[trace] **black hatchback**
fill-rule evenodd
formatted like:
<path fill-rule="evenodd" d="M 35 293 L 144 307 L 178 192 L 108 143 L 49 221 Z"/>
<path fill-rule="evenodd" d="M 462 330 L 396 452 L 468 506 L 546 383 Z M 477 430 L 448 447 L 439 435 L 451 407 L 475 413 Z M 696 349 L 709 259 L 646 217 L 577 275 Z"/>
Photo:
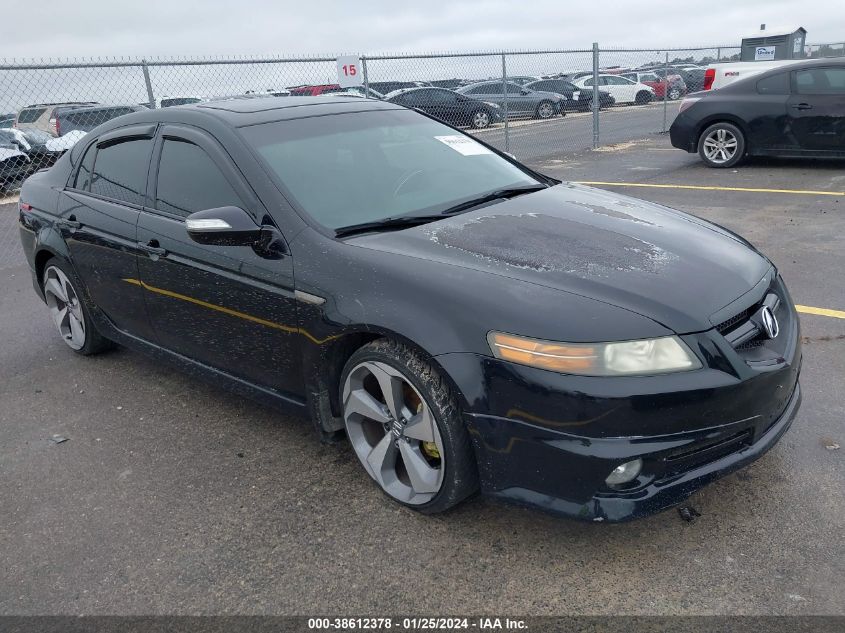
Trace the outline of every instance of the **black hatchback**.
<path fill-rule="evenodd" d="M 734 82 L 721 89 L 696 93 L 688 96 L 681 102 L 678 115 L 670 128 L 670 137 L 673 146 L 691 153 L 698 152 L 706 166 L 723 168 L 735 166 L 746 156 L 817 157 L 845 157 L 845 59 L 817 59 L 783 66 Z"/>
<path fill-rule="evenodd" d="M 309 417 L 322 439 L 348 439 L 364 471 L 389 498 L 421 512 L 443 512 L 479 490 L 490 497 L 591 521 L 622 521 L 674 505 L 706 483 L 757 459 L 785 434 L 800 404 L 801 347 L 797 315 L 785 284 L 771 262 L 740 237 L 720 227 L 661 206 L 545 177 L 468 135 L 415 111 L 373 99 L 318 98 L 233 100 L 139 112 L 97 127 L 50 169 L 31 176 L 20 191 L 20 233 L 34 285 L 67 347 L 86 356 L 120 343 L 251 397 Z"/>

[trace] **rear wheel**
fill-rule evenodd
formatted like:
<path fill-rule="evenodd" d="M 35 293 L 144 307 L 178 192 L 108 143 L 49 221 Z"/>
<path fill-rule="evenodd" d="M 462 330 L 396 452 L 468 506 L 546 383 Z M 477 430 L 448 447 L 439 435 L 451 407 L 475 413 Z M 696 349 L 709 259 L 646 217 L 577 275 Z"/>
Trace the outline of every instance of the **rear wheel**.
<path fill-rule="evenodd" d="M 471 121 L 471 127 L 475 129 L 483 129 L 489 127 L 491 120 L 491 118 L 488 112 L 484 110 L 478 110 L 472 114 Z"/>
<path fill-rule="evenodd" d="M 643 90 L 636 94 L 635 101 L 636 104 L 641 105 L 649 103 L 652 99 L 652 93 L 647 91 Z"/>
<path fill-rule="evenodd" d="M 98 332 L 91 318 L 89 308 L 81 292 L 81 284 L 68 265 L 58 258 L 52 258 L 45 265 L 42 285 L 46 303 L 53 321 L 65 343 L 74 351 L 83 355 L 91 355 L 110 348 L 115 345 Z"/>
<path fill-rule="evenodd" d="M 742 131 L 735 125 L 725 122 L 718 122 L 706 128 L 699 138 L 698 153 L 705 164 L 710 167 L 719 168 L 731 167 L 739 163 L 745 155 L 746 145 Z"/>
<path fill-rule="evenodd" d="M 389 497 L 402 504 L 426 514 L 447 510 L 475 492 L 478 487 L 478 474 L 468 435 L 455 398 L 447 383 L 433 367 L 415 351 L 397 342 L 383 339 L 369 343 L 354 353 L 347 363 L 341 379 L 343 415 L 348 437 L 356 454 L 367 473 Z"/>
<path fill-rule="evenodd" d="M 556 113 L 556 109 L 554 105 L 551 101 L 542 101 L 537 107 L 535 114 L 536 118 L 547 119 L 553 117 Z"/>
<path fill-rule="evenodd" d="M 675 87 L 670 89 L 668 93 L 668 98 L 671 100 L 677 100 L 682 96 L 682 92 L 679 88 Z"/>

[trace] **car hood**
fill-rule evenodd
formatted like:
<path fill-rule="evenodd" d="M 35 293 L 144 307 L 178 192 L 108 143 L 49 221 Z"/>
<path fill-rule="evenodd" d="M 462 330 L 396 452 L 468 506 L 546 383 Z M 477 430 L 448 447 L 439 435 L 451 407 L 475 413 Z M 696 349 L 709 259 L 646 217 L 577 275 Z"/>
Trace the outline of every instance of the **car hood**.
<path fill-rule="evenodd" d="M 364 235 L 346 241 L 357 246 L 487 272 L 518 283 L 531 283 L 598 300 L 641 314 L 680 334 L 706 330 L 713 326 L 710 316 L 748 291 L 767 273 L 772 264 L 738 235 L 689 215 L 637 199 L 574 184 L 563 184 L 424 225 L 397 231 Z"/>

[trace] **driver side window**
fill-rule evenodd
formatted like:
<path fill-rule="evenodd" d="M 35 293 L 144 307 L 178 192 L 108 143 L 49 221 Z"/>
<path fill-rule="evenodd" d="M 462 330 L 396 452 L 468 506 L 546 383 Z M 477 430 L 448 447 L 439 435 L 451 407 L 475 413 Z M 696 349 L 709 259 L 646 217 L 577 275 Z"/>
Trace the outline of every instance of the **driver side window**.
<path fill-rule="evenodd" d="M 221 171 L 204 150 L 192 143 L 181 140 L 166 138 L 163 144 L 159 165 L 155 199 L 155 208 L 163 212 L 184 217 L 194 212 L 206 209 L 228 206 L 245 207 L 243 203 Z"/>

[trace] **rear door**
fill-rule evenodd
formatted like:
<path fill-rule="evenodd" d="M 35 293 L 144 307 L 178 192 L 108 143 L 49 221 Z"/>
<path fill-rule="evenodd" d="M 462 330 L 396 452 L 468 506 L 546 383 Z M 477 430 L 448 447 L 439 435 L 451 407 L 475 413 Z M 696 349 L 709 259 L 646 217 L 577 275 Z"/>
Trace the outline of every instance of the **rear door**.
<path fill-rule="evenodd" d="M 793 93 L 789 99 L 788 113 L 793 133 L 802 149 L 817 152 L 845 152 L 845 66 L 832 66 L 792 71 Z"/>
<path fill-rule="evenodd" d="M 211 137 L 193 128 L 171 125 L 163 127 L 155 148 L 148 193 L 152 203 L 142 211 L 138 226 L 138 242 L 147 253 L 139 258 L 140 280 L 158 342 L 167 349 L 260 386 L 282 392 L 302 394 L 302 382 L 292 262 L 292 258 L 265 259 L 250 247 L 202 245 L 189 239 L 184 218 L 196 211 L 232 205 L 246 210 L 259 225 L 272 224 L 272 220 L 224 148 Z"/>
<path fill-rule="evenodd" d="M 138 277 L 137 221 L 144 203 L 155 125 L 125 127 L 106 134 L 88 146 L 76 173 L 60 198 L 58 224 L 68 246 L 72 263 L 92 300 L 118 329 L 144 339 L 152 339 L 142 293 L 134 283 Z"/>

